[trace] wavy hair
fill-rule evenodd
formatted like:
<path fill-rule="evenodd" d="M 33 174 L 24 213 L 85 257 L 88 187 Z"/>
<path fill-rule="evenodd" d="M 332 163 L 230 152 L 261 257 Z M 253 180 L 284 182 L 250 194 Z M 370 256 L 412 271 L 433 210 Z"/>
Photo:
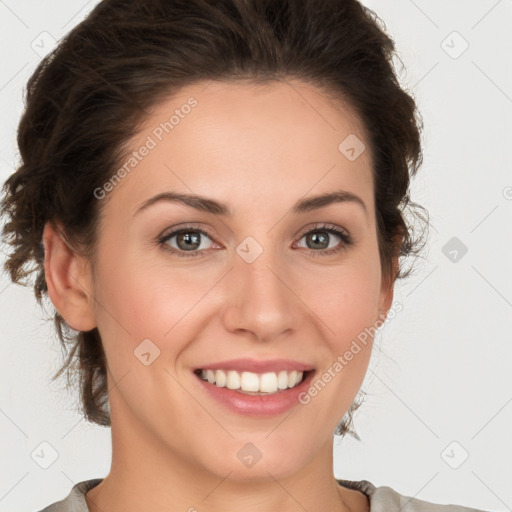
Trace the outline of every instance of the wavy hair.
<path fill-rule="evenodd" d="M 420 253 L 423 236 L 416 237 L 406 215 L 407 210 L 422 222 L 425 209 L 410 200 L 408 184 L 422 163 L 420 136 L 422 125 L 412 94 L 401 88 L 391 59 L 396 56 L 395 45 L 378 16 L 355 0 L 121 0 L 103 0 L 41 61 L 26 84 L 25 108 L 16 133 L 21 163 L 4 184 L 1 213 L 6 219 L 2 234 L 11 251 L 4 266 L 14 283 L 32 284 L 39 304 L 47 294 L 42 236 L 46 222 L 61 223 L 65 237 L 87 256 L 94 256 L 101 202 L 92 193 L 106 182 L 123 160 L 126 146 L 146 118 L 151 107 L 183 87 L 204 80 L 251 80 L 259 83 L 295 78 L 316 86 L 349 104 L 361 119 L 371 148 L 379 254 L 383 276 L 393 280 L 407 276 L 413 270 L 392 265 L 398 258 Z M 110 425 L 105 354 L 97 328 L 87 332 L 74 331 L 56 311 L 52 312 L 56 330 L 67 357 L 54 379 L 66 371 L 69 382 L 79 382 L 82 412 L 89 421 L 105 426 Z M 361 404 L 355 400 L 337 427 L 335 434 L 359 437 L 352 428 L 353 413 Z"/>

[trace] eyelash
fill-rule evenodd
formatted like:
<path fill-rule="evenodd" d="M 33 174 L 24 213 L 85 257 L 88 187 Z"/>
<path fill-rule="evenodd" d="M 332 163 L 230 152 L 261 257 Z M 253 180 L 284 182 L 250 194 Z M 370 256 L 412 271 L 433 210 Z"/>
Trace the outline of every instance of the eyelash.
<path fill-rule="evenodd" d="M 347 232 L 334 225 L 328 224 L 320 224 L 305 232 L 300 236 L 299 240 L 310 233 L 321 232 L 326 232 L 338 236 L 342 241 L 339 245 L 330 249 L 316 250 L 309 250 L 311 257 L 324 256 L 328 256 L 339 252 L 355 244 L 355 243 Z M 200 257 L 204 255 L 205 250 L 187 251 L 177 250 L 169 246 L 166 242 L 175 236 L 183 233 L 194 232 L 205 235 L 213 241 L 213 237 L 207 232 L 201 229 L 191 226 L 186 227 L 173 231 L 158 239 L 158 244 L 164 249 L 180 257 Z"/>

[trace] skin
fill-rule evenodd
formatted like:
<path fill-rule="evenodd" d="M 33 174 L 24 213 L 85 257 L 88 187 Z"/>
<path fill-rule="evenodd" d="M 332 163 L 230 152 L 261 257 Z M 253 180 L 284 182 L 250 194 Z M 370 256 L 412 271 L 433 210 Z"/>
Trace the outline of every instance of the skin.
<path fill-rule="evenodd" d="M 306 405 L 299 404 L 290 411 L 269 418 L 243 416 L 225 408 L 208 395 L 191 370 L 209 362 L 244 357 L 259 359 L 288 358 L 312 364 L 320 376 L 366 327 L 384 319 L 392 303 L 394 285 L 383 278 L 378 251 L 370 151 L 361 123 L 349 107 L 333 100 L 312 85 L 293 81 L 258 85 L 222 82 L 196 83 L 156 106 L 143 129 L 130 144 L 136 151 L 159 124 L 192 95 L 199 103 L 104 199 L 95 264 L 78 254 L 48 222 L 44 232 L 45 269 L 50 299 L 69 325 L 80 330 L 99 328 L 107 359 L 112 430 L 113 458 L 110 474 L 85 496 L 90 512 L 195 510 L 224 511 L 368 511 L 368 501 L 361 492 L 338 486 L 333 475 L 332 443 L 334 429 L 360 389 L 369 362 L 373 339 Z M 165 191 L 192 193 L 226 202 L 233 211 L 233 218 L 219 216 L 178 203 L 158 202 L 136 214 L 137 210 L 146 199 Z M 201 238 L 201 257 L 179 257 L 166 250 L 157 237 L 190 223 L 212 234 Z M 324 257 L 305 235 L 317 223 L 328 223 L 347 230 L 356 244 Z M 300 198 L 341 189 L 354 193 L 364 201 L 367 211 L 352 202 L 336 203 L 308 212 L 293 214 L 289 209 Z M 354 161 L 349 161 L 337 147 L 350 134 L 355 134 L 368 148 Z M 240 257 L 235 248 L 249 235 L 261 245 L 263 253 L 251 264 Z M 147 337 L 160 349 L 160 355 L 147 367 L 133 353 Z M 250 469 L 237 458 L 237 452 L 250 441 L 263 455 Z M 339 246 L 344 241 L 331 233 L 328 248 Z M 180 249 L 176 236 L 166 244 Z"/>

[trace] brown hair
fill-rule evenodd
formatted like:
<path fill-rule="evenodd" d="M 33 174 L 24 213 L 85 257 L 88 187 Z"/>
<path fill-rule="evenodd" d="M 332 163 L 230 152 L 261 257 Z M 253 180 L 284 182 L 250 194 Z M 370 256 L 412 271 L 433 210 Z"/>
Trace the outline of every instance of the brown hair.
<path fill-rule="evenodd" d="M 422 237 L 415 239 L 403 213 L 421 207 L 409 199 L 409 181 L 421 164 L 420 121 L 413 98 L 400 87 L 392 63 L 396 47 L 375 13 L 354 0 L 104 0 L 60 42 L 54 51 L 42 60 L 26 84 L 26 107 L 18 128 L 17 139 L 22 162 L 5 183 L 1 213 L 7 218 L 2 234 L 12 249 L 4 266 L 14 283 L 27 284 L 26 278 L 35 271 L 34 291 L 39 304 L 47 294 L 42 233 L 46 222 L 61 222 L 67 239 L 89 257 L 93 258 L 101 203 L 92 192 L 106 182 L 125 156 L 126 146 L 145 119 L 151 107 L 188 84 L 209 79 L 231 80 L 248 79 L 262 83 L 279 79 L 296 78 L 324 89 L 351 105 L 363 123 L 372 152 L 379 253 L 384 277 L 395 280 L 411 273 L 393 265 L 394 258 L 419 253 Z M 69 355 L 54 379 L 66 369 L 68 378 L 76 376 L 80 386 L 82 411 L 90 422 L 110 426 L 105 358 L 98 329 L 80 333 L 70 328 L 56 310 L 53 320 L 63 347 Z M 335 431 L 338 435 L 349 433 L 360 439 L 351 428 L 353 411 L 361 404 L 354 402 Z"/>

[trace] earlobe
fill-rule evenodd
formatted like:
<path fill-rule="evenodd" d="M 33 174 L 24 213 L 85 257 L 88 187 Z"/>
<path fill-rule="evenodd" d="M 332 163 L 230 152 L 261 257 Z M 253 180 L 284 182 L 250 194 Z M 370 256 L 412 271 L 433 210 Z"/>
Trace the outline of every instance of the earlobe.
<path fill-rule="evenodd" d="M 385 321 L 387 315 L 392 303 L 394 294 L 394 282 L 390 279 L 386 281 L 383 280 L 381 291 L 381 296 L 380 296 L 378 313 L 379 315 L 379 320 Z"/>
<path fill-rule="evenodd" d="M 44 267 L 45 277 L 48 289 L 48 296 L 59 313 L 71 328 L 81 331 L 88 331 L 96 327 L 93 304 L 92 287 L 92 277 L 89 264 L 86 259 L 73 250 L 65 239 L 62 229 L 47 221 L 43 233 L 44 257 Z"/>
<path fill-rule="evenodd" d="M 402 236 L 395 236 L 395 254 L 392 261 L 392 274 L 383 278 L 381 286 L 381 292 L 379 300 L 379 308 L 378 312 L 380 320 L 385 320 L 393 302 L 394 292 L 395 276 L 397 275 L 399 268 L 399 259 L 400 249 L 403 238 Z"/>

